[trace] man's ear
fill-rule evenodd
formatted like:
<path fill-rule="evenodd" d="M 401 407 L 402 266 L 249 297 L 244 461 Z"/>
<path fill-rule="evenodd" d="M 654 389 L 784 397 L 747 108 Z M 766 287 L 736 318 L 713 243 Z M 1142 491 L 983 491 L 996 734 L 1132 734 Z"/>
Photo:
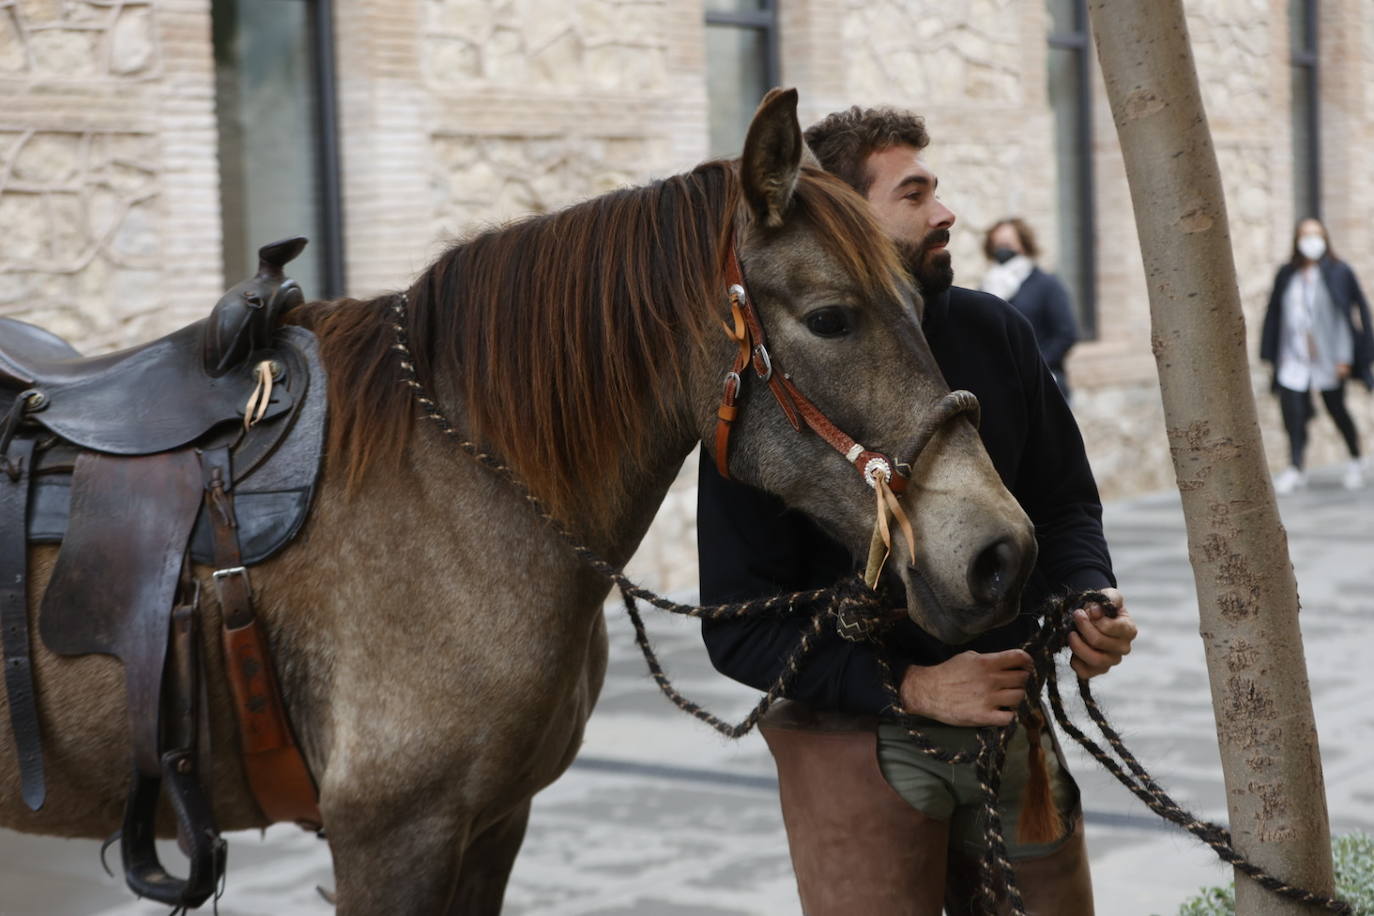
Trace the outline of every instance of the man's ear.
<path fill-rule="evenodd" d="M 801 163 L 806 150 L 796 112 L 798 95 L 795 89 L 784 90 L 774 88 L 765 95 L 750 124 L 741 159 L 741 178 L 745 198 L 757 220 L 767 227 L 778 227 L 782 225 L 798 180 Z"/>

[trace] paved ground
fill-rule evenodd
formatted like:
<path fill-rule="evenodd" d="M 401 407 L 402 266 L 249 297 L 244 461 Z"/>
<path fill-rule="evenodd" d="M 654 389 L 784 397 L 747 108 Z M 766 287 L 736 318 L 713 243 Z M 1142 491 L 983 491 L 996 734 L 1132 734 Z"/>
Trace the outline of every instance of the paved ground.
<path fill-rule="evenodd" d="M 610 610 L 613 656 L 605 692 L 590 727 L 586 746 L 572 770 L 536 800 L 530 831 L 512 880 L 506 912 L 520 916 L 723 916 L 797 913 L 798 909 L 776 802 L 771 764 L 761 741 L 752 736 L 733 745 L 672 709 L 653 687 L 637 655 L 623 611 Z M 1108 506 L 1107 525 L 1122 586 L 1144 633 L 1128 663 L 1101 683 L 1096 691 L 1132 747 L 1180 801 L 1206 816 L 1224 817 L 1224 797 L 1178 497 L 1166 494 Z M 1321 739 L 1331 815 L 1337 831 L 1374 830 L 1374 789 L 1365 762 L 1374 746 L 1374 693 L 1358 688 L 1374 588 L 1374 490 L 1351 494 L 1338 488 L 1334 471 L 1318 472 L 1310 489 L 1281 501 L 1304 602 L 1303 629 Z M 1106 916 L 1169 915 L 1198 885 L 1228 880 L 1210 853 L 1184 834 L 1166 829 L 1089 759 L 1074 767 L 1086 795 L 1098 910 Z M 24 838 L 0 831 L 0 916 L 152 916 L 163 909 L 131 900 L 119 881 L 100 872 L 93 843 Z M 230 889 L 219 909 L 226 916 L 330 913 L 313 888 L 331 884 L 327 849 L 293 828 L 276 827 L 265 834 L 231 834 Z M 693 625 L 660 618 L 651 622 L 667 667 L 691 696 L 720 711 L 742 716 L 753 695 L 708 670 Z"/>

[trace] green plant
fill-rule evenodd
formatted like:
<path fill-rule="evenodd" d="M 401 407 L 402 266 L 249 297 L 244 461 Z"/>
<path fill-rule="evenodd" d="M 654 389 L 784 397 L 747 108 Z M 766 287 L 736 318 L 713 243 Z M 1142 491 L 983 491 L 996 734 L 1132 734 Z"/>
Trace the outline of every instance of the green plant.
<path fill-rule="evenodd" d="M 1336 884 L 1336 895 L 1353 905 L 1356 916 L 1374 916 L 1374 837 L 1358 832 L 1334 838 L 1332 845 L 1332 853 Z M 1178 916 L 1235 916 L 1235 900 L 1234 883 L 1225 887 L 1211 887 L 1202 889 L 1199 894 L 1184 902 L 1178 912 Z"/>

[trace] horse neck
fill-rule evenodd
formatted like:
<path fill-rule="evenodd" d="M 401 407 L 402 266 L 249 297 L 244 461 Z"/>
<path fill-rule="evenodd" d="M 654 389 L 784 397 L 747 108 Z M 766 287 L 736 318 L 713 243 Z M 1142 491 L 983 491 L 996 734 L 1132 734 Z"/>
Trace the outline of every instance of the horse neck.
<path fill-rule="evenodd" d="M 699 443 L 697 432 L 693 428 L 687 404 L 678 404 L 656 409 L 637 424 L 636 445 L 627 451 L 641 456 L 640 461 L 631 461 L 628 455 L 614 455 L 599 465 L 598 480 L 589 483 L 585 493 L 585 503 L 604 498 L 605 492 L 630 494 L 613 507 L 611 523 L 601 530 L 593 531 L 578 523 L 581 512 L 574 510 L 570 517 L 559 520 L 575 542 L 594 551 L 602 558 L 618 566 L 627 562 L 642 540 L 686 458 Z M 522 481 L 511 481 L 498 473 L 489 475 L 497 481 L 496 486 L 519 498 L 519 512 L 535 520 L 542 509 L 525 501 Z M 437 385 L 445 411 L 459 429 L 464 426 L 460 401 L 448 379 L 440 378 Z M 430 453 L 427 462 L 445 462 L 455 460 L 477 463 L 451 442 L 441 440 L 443 456 L 434 455 L 431 449 L 421 449 L 421 453 Z"/>

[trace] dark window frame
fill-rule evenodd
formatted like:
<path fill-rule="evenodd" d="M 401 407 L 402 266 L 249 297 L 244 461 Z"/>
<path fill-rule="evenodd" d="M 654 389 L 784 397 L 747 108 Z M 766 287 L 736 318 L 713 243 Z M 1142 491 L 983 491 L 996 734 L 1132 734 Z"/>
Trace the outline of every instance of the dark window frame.
<path fill-rule="evenodd" d="M 766 58 L 765 63 L 766 82 L 773 87 L 780 85 L 780 48 L 778 18 L 778 0 L 762 0 L 762 8 L 758 10 L 742 11 L 724 11 L 706 10 L 704 22 L 708 25 L 721 25 L 758 30 L 765 33 Z"/>
<path fill-rule="evenodd" d="M 342 173 L 339 137 L 333 0 L 279 0 L 284 3 L 299 3 L 304 11 L 310 33 L 307 37 L 312 59 L 308 78 L 314 101 L 311 140 L 311 157 L 314 162 L 315 224 L 310 233 L 312 250 L 317 251 L 319 289 L 310 291 L 311 295 L 326 299 L 335 298 L 344 294 L 346 283 Z M 232 250 L 227 246 L 237 244 L 226 233 L 224 255 L 227 268 Z M 256 265 L 255 252 L 245 252 L 245 264 Z M 226 282 L 237 282 L 237 277 L 226 277 Z M 236 58 L 233 67 L 242 66 Z"/>
<path fill-rule="evenodd" d="M 1095 204 L 1094 138 L 1091 55 L 1092 48 L 1086 0 L 1074 0 L 1074 30 L 1070 32 L 1051 32 L 1047 39 L 1049 48 L 1073 52 L 1078 90 L 1074 105 L 1078 132 L 1077 142 L 1082 146 L 1081 166 L 1076 176 L 1081 188 L 1081 207 L 1078 216 L 1079 230 L 1077 239 L 1081 253 L 1079 274 L 1080 298 L 1077 308 L 1081 337 L 1094 340 L 1098 336 L 1096 227 Z"/>
<path fill-rule="evenodd" d="M 1305 150 L 1309 167 L 1306 175 L 1294 174 L 1295 193 L 1299 183 L 1305 184 L 1306 195 L 1311 202 L 1311 213 L 1296 213 L 1298 219 L 1311 216 L 1322 220 L 1321 120 L 1320 113 L 1320 43 L 1318 5 L 1317 0 L 1289 0 L 1300 5 L 1300 11 L 1303 21 L 1303 33 L 1290 36 L 1291 53 L 1290 62 L 1292 68 L 1307 69 L 1305 108 L 1307 141 Z M 1299 115 L 1299 100 L 1295 97 L 1292 101 L 1292 117 L 1295 122 Z"/>
<path fill-rule="evenodd" d="M 306 0 L 311 3 L 314 16 L 315 61 L 314 74 L 318 102 L 316 123 L 318 143 L 316 149 L 319 167 L 322 246 L 324 250 L 322 276 L 324 287 L 320 292 L 322 298 L 331 299 L 344 295 L 346 286 L 342 173 L 338 125 L 337 86 L 333 0 Z"/>
<path fill-rule="evenodd" d="M 714 27 L 758 36 L 762 45 L 761 62 L 761 67 L 762 87 L 764 91 L 780 85 L 780 45 L 778 15 L 778 0 L 759 0 L 760 8 L 755 10 L 704 10 L 704 26 L 708 32 Z M 708 56 L 705 62 L 709 72 L 707 81 L 708 127 L 708 143 L 711 155 L 730 155 L 720 147 L 717 138 L 717 115 L 714 104 L 716 88 L 709 51 L 712 43 L 707 39 Z M 745 122 L 735 126 L 740 130 L 739 139 L 742 144 L 748 124 L 748 117 L 760 100 L 743 98 L 744 85 L 728 89 L 740 103 L 739 114 Z"/>

